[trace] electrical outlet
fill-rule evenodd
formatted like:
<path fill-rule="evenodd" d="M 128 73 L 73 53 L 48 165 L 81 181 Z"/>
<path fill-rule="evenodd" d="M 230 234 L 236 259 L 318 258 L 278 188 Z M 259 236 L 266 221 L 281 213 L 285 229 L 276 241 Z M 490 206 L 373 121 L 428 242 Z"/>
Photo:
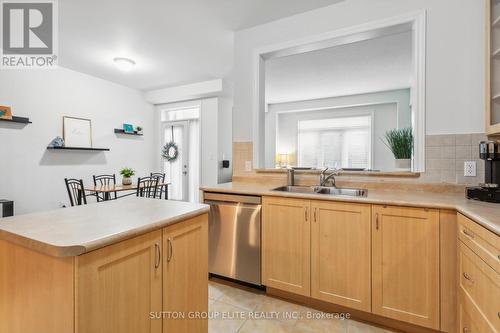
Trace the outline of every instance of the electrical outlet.
<path fill-rule="evenodd" d="M 251 172 L 252 170 L 252 161 L 245 161 L 245 171 L 247 172 Z"/>
<path fill-rule="evenodd" d="M 467 177 L 474 177 L 477 175 L 476 168 L 476 161 L 465 161 L 464 164 L 464 176 Z"/>

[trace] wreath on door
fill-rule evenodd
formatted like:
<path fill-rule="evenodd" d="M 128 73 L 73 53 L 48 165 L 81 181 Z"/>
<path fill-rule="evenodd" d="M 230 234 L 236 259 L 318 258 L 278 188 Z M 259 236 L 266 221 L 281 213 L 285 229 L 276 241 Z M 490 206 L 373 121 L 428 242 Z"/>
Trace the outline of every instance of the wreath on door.
<path fill-rule="evenodd" d="M 179 152 L 177 144 L 175 143 L 174 136 L 174 130 L 172 125 L 171 129 L 172 133 L 172 140 L 164 145 L 162 149 L 162 157 L 171 163 L 177 160 Z"/>

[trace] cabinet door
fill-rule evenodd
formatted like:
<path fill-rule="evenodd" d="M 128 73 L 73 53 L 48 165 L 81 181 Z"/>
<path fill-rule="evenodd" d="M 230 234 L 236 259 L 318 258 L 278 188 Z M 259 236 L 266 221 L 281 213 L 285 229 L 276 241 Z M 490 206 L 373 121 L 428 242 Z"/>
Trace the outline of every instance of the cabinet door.
<path fill-rule="evenodd" d="M 439 212 L 435 210 L 429 210 L 416 208 L 373 206 L 372 211 L 373 234 L 372 241 L 372 253 L 373 257 L 372 266 L 373 273 L 372 282 L 372 312 L 387 317 L 439 330 Z"/>
<path fill-rule="evenodd" d="M 312 297 L 325 301 L 369 312 L 371 307 L 371 205 L 355 204 L 350 203 L 311 201 L 312 216 L 311 237 L 311 293 Z"/>
<path fill-rule="evenodd" d="M 76 284 L 77 333 L 126 333 L 149 332 L 161 333 L 162 328 L 162 319 L 150 319 L 150 313 L 162 312 L 162 270 L 160 258 L 161 254 L 161 229 L 139 237 L 118 243 L 77 257 Z"/>
<path fill-rule="evenodd" d="M 306 200 L 283 198 L 277 198 L 263 197 L 262 243 L 262 280 L 264 285 L 274 288 L 310 297 L 310 202 Z"/>
<path fill-rule="evenodd" d="M 165 228 L 163 237 L 165 253 L 163 257 L 164 269 L 163 288 L 164 292 L 163 303 L 164 312 L 174 314 L 164 319 L 163 332 L 168 333 L 186 332 L 195 333 L 206 333 L 208 329 L 208 320 L 194 317 L 206 314 L 208 310 L 208 215 L 206 214 L 197 217 Z"/>

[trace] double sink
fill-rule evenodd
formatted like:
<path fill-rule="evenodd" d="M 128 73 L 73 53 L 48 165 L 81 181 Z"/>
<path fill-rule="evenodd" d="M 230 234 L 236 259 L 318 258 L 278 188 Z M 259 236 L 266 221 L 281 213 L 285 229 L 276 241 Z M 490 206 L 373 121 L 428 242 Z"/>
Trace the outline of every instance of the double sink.
<path fill-rule="evenodd" d="M 368 190 L 364 189 L 348 188 L 343 188 L 320 186 L 284 186 L 273 189 L 273 191 L 277 191 L 293 193 L 320 194 L 321 195 L 343 196 L 358 197 L 366 197 Z"/>

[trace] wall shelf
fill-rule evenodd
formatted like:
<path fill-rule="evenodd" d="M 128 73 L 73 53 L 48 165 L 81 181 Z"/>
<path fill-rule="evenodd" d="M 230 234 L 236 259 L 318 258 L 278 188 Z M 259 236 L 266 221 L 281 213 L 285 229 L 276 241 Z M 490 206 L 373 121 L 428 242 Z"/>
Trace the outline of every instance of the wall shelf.
<path fill-rule="evenodd" d="M 6 122 L 17 123 L 25 124 L 29 124 L 33 123 L 28 119 L 30 118 L 14 116 L 13 115 L 12 120 L 8 119 L 1 119 L 0 117 L 0 121 Z"/>
<path fill-rule="evenodd" d="M 138 131 L 130 132 L 126 132 L 122 129 L 114 129 L 114 133 L 128 135 L 143 136 L 143 134 L 141 133 L 136 132 Z"/>
<path fill-rule="evenodd" d="M 105 151 L 110 151 L 110 149 L 108 148 L 94 148 L 76 147 L 47 147 L 48 150 L 68 150 L 87 151 L 92 151 L 96 152 Z"/>

